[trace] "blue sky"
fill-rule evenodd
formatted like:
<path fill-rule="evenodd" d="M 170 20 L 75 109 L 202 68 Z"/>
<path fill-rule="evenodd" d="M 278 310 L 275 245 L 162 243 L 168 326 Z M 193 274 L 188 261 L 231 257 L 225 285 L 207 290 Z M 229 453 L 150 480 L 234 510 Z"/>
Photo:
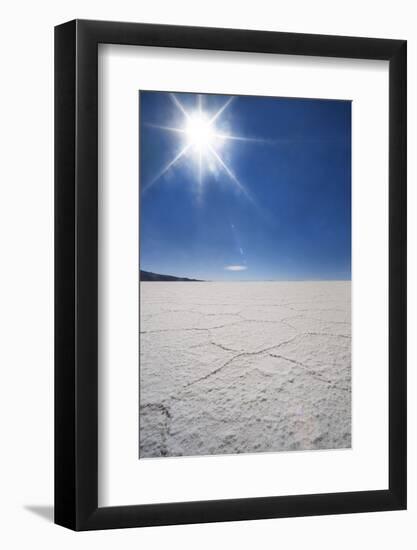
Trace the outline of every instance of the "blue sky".
<path fill-rule="evenodd" d="M 266 97 L 206 95 L 142 91 L 139 96 L 140 106 L 140 268 L 152 272 L 210 280 L 343 280 L 351 278 L 351 102 L 345 101 L 275 98 Z"/>

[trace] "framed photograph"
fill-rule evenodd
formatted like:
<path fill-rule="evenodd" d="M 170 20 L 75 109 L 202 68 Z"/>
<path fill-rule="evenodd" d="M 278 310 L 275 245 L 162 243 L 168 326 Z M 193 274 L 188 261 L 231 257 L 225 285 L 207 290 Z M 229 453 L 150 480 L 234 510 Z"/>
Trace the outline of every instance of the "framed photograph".
<path fill-rule="evenodd" d="M 75 530 L 85 530 L 406 509 L 406 41 L 395 40 L 75 20 L 55 28 L 55 519 L 56 523 Z"/>

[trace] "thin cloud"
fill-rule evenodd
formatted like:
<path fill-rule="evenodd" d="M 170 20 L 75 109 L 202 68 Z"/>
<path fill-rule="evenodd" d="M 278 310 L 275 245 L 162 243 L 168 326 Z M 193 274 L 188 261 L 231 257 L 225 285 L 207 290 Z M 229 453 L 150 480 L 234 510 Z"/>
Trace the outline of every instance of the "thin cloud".
<path fill-rule="evenodd" d="M 243 271 L 247 270 L 247 266 L 243 265 L 228 265 L 230 266 L 225 266 L 224 269 L 228 271 L 233 271 L 237 272 L 239 271 Z"/>

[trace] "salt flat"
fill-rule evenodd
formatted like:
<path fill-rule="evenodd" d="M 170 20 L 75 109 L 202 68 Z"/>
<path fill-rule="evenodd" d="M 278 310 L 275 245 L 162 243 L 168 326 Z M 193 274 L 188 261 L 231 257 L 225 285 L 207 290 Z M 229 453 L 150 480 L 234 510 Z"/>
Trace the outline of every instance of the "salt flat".
<path fill-rule="evenodd" d="M 345 448 L 351 447 L 351 282 L 142 282 L 140 294 L 140 458 L 148 457 Z"/>

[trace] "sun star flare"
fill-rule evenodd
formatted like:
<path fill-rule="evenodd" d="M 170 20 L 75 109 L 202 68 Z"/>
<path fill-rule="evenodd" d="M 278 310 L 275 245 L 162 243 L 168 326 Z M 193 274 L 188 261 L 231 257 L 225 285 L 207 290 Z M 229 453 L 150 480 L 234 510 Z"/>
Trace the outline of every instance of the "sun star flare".
<path fill-rule="evenodd" d="M 247 190 L 220 154 L 221 150 L 226 141 L 261 141 L 248 137 L 240 136 L 221 131 L 217 125 L 221 120 L 223 114 L 233 101 L 234 97 L 229 97 L 221 107 L 213 114 L 205 111 L 202 104 L 202 96 L 197 94 L 197 108 L 191 111 L 187 110 L 175 94 L 171 93 L 170 96 L 174 106 L 178 109 L 184 119 L 184 125 L 180 127 L 151 124 L 147 126 L 167 132 L 173 133 L 177 135 L 182 144 L 179 151 L 156 175 L 144 188 L 144 192 L 148 191 L 162 176 L 182 159 L 186 157 L 195 164 L 197 173 L 196 183 L 201 191 L 201 189 L 206 171 L 210 171 L 214 166 L 222 170 L 229 180 L 245 197 L 254 202 Z"/>

